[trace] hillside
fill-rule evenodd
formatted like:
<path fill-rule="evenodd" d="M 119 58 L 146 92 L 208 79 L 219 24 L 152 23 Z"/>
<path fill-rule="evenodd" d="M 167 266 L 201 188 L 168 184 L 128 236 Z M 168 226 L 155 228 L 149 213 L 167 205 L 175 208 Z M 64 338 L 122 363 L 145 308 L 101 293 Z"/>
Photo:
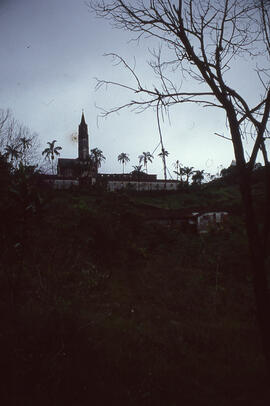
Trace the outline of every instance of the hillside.
<path fill-rule="evenodd" d="M 101 405 L 105 404 L 132 405 L 242 405 L 267 405 L 266 378 L 258 331 L 256 326 L 251 279 L 248 269 L 246 238 L 243 231 L 238 191 L 234 186 L 219 187 L 210 186 L 202 190 L 153 195 L 71 191 L 41 191 L 36 210 L 26 210 L 25 200 L 15 200 L 8 207 L 2 206 L 2 224 L 1 295 L 0 301 L 2 320 L 1 348 L 5 350 L 2 359 L 5 376 L 1 383 L 6 405 Z M 200 235 L 187 234 L 157 225 L 146 225 L 134 202 L 165 208 L 202 207 L 227 207 L 231 214 L 231 227 L 223 231 Z M 259 197 L 260 186 L 254 191 Z"/>

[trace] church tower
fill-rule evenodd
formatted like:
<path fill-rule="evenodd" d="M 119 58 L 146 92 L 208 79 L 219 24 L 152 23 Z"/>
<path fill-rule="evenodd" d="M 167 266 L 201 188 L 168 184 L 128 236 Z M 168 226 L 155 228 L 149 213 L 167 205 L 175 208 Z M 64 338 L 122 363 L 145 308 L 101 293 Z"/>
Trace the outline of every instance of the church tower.
<path fill-rule="evenodd" d="M 82 111 L 81 123 L 79 124 L 78 135 L 78 156 L 79 160 L 83 160 L 82 161 L 87 159 L 89 155 L 89 147 L 88 134 L 88 130 L 86 122 L 85 121 L 84 114 Z"/>

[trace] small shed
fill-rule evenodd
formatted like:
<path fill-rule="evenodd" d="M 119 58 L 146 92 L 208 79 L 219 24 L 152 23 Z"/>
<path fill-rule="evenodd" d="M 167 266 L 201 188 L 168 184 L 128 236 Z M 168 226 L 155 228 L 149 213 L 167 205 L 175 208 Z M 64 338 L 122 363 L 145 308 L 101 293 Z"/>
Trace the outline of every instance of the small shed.
<path fill-rule="evenodd" d="M 222 211 L 212 210 L 214 211 L 209 211 L 201 212 L 197 213 L 197 229 L 199 233 L 205 233 L 211 230 L 212 229 L 221 229 L 224 224 L 226 223 L 228 216 L 228 212 L 226 211 Z"/>
<path fill-rule="evenodd" d="M 159 224 L 168 227 L 176 228 L 184 232 L 206 233 L 212 229 L 221 229 L 223 224 L 226 222 L 228 216 L 228 212 L 215 209 L 200 209 L 196 210 L 192 208 L 174 209 L 166 209 L 144 204 L 136 205 L 145 218 L 145 222 L 149 224 Z"/>

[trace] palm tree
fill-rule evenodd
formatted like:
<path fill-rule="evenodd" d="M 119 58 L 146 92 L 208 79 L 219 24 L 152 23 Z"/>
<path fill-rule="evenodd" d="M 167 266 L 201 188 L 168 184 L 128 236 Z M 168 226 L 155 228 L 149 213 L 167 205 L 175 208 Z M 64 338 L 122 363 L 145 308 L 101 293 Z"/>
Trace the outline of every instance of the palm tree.
<path fill-rule="evenodd" d="M 144 170 L 142 169 L 142 165 L 136 165 L 138 166 L 133 166 L 134 170 L 130 173 L 135 177 L 136 177 L 138 181 L 139 181 L 141 177 L 144 173 Z"/>
<path fill-rule="evenodd" d="M 143 162 L 143 164 L 146 170 L 146 173 L 148 173 L 147 166 L 148 162 L 152 163 L 153 158 L 154 158 L 152 154 L 149 152 L 144 152 L 138 157 L 139 159 L 139 163 Z"/>
<path fill-rule="evenodd" d="M 122 153 L 118 155 L 118 160 L 123 166 L 123 175 L 124 173 L 124 167 L 126 163 L 130 161 L 128 154 L 124 153 Z"/>
<path fill-rule="evenodd" d="M 95 148 L 91 150 L 90 158 L 93 160 L 95 164 L 97 169 L 101 166 L 102 162 L 106 160 L 105 156 L 104 156 L 102 151 L 100 149 L 96 148 Z"/>
<path fill-rule="evenodd" d="M 21 153 L 18 148 L 20 147 L 18 146 L 7 145 L 5 148 L 6 153 L 5 154 L 6 157 L 9 158 L 10 158 L 10 163 L 13 165 L 14 160 L 17 160 L 21 154 Z"/>
<path fill-rule="evenodd" d="M 180 182 L 181 180 L 181 174 L 180 170 L 181 168 L 181 164 L 179 160 L 176 160 L 175 164 L 174 162 L 173 165 L 174 166 L 176 170 L 174 172 L 176 173 L 177 177 L 177 182 L 178 180 L 178 176 L 180 176 Z"/>
<path fill-rule="evenodd" d="M 25 150 L 31 147 L 32 142 L 31 138 L 21 137 L 20 140 L 21 145 L 23 149 L 24 150 Z"/>
<path fill-rule="evenodd" d="M 165 189 L 166 187 L 167 174 L 166 165 L 166 156 L 167 158 L 169 154 L 168 150 L 167 152 L 164 148 L 162 148 L 161 153 L 158 154 L 158 156 L 162 158 L 163 162 L 164 175 L 165 183 Z"/>
<path fill-rule="evenodd" d="M 185 172 L 184 168 L 180 167 L 179 167 L 178 171 L 174 171 L 175 174 L 176 172 L 177 178 L 178 181 L 178 177 L 179 175 L 179 180 L 182 184 L 183 182 L 183 176 L 185 176 Z"/>
<path fill-rule="evenodd" d="M 193 174 L 192 179 L 194 184 L 202 185 L 201 184 L 204 178 L 204 170 L 197 170 L 193 172 Z"/>
<path fill-rule="evenodd" d="M 158 156 L 163 157 L 163 156 L 168 157 L 169 153 L 167 150 L 163 149 L 161 152 L 161 153 L 158 154 Z"/>
<path fill-rule="evenodd" d="M 142 170 L 142 165 L 137 165 L 132 167 L 135 169 L 131 172 L 131 175 L 136 178 L 137 182 L 137 190 L 139 190 L 139 183 L 142 176 L 144 172 L 143 168 Z"/>
<path fill-rule="evenodd" d="M 31 149 L 32 143 L 32 139 L 30 138 L 26 138 L 25 136 L 20 138 L 20 145 L 22 149 L 21 153 L 24 161 L 24 165 L 26 165 L 26 152 L 30 147 Z"/>
<path fill-rule="evenodd" d="M 56 140 L 51 141 L 53 142 L 48 142 L 46 143 L 50 146 L 46 148 L 45 148 L 43 152 L 42 151 L 42 155 L 45 155 L 45 159 L 48 159 L 50 162 L 51 160 L 52 169 L 52 173 L 54 172 L 53 168 L 55 155 L 60 155 L 60 152 L 58 151 L 62 150 L 62 147 L 60 146 L 55 147 Z"/>
<path fill-rule="evenodd" d="M 144 173 L 144 170 L 142 169 L 142 165 L 136 165 L 138 166 L 133 166 L 134 170 L 132 171 L 132 175 L 133 174 L 135 175 Z"/>
<path fill-rule="evenodd" d="M 194 173 L 193 169 L 195 168 L 193 167 L 184 167 L 183 170 L 183 175 L 187 176 L 186 177 L 186 184 L 189 184 L 189 180 L 190 176 Z"/>

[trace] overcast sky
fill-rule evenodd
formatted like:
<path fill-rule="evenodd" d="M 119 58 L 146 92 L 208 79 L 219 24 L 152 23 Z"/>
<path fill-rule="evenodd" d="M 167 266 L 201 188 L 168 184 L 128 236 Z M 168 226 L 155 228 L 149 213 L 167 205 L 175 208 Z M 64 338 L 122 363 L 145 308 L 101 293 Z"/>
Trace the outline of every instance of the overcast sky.
<path fill-rule="evenodd" d="M 72 139 L 72 134 L 77 132 L 83 108 L 90 135 L 90 148 L 99 147 L 107 158 L 105 164 L 101 167 L 102 172 L 121 172 L 121 166 L 117 161 L 117 155 L 123 152 L 130 154 L 130 163 L 127 167 L 127 171 L 132 171 L 132 165 L 138 165 L 138 156 L 144 151 L 153 152 L 159 142 L 159 138 L 155 114 L 150 111 L 140 114 L 124 111 L 119 114 L 110 116 L 106 119 L 96 120 L 100 110 L 95 106 L 108 108 L 128 101 L 133 95 L 113 88 L 95 91 L 95 77 L 117 80 L 129 80 L 127 74 L 118 67 L 113 66 L 110 59 L 103 56 L 105 53 L 114 52 L 123 56 L 131 63 L 136 56 L 136 65 L 146 81 L 154 81 L 145 65 L 148 50 L 139 44 L 127 42 L 130 38 L 128 33 L 112 29 L 107 22 L 96 18 L 87 10 L 84 0 L 0 0 L 0 47 L 1 51 L 0 70 L 0 108 L 10 108 L 16 118 L 31 129 L 39 134 L 43 149 L 47 142 L 56 139 L 63 148 L 61 158 L 77 158 L 77 145 Z M 177 159 L 184 165 L 216 173 L 219 166 L 228 167 L 234 157 L 231 143 L 214 135 L 215 131 L 228 136 L 224 114 L 220 110 L 207 109 L 193 105 L 179 105 L 172 108 L 170 124 L 166 118 L 162 125 L 165 149 L 169 151 L 168 167 L 173 175 L 173 164 Z M 157 149 L 153 163 L 149 166 L 149 172 L 162 176 L 162 166 Z M 234 78 L 238 84 L 246 84 L 247 89 L 252 89 L 252 84 L 244 74 L 242 69 L 238 69 Z"/>

